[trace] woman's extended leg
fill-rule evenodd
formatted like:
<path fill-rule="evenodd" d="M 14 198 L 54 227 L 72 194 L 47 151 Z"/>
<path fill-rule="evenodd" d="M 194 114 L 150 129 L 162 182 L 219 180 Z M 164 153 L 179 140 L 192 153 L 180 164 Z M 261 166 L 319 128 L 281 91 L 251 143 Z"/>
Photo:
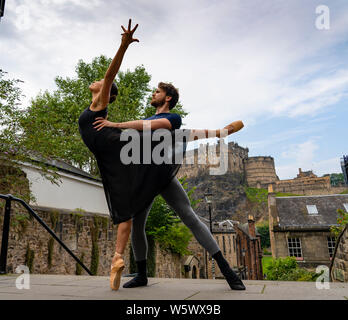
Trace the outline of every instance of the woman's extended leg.
<path fill-rule="evenodd" d="M 132 223 L 130 219 L 128 221 L 120 223 L 117 230 L 116 248 L 114 256 L 112 260 L 111 266 L 110 279 L 110 287 L 114 290 L 118 290 L 120 283 L 121 275 L 124 268 L 124 263 L 123 256 L 126 245 L 128 241 Z"/>
<path fill-rule="evenodd" d="M 185 191 L 177 178 L 174 178 L 161 194 L 169 206 L 173 208 L 173 209 L 181 219 L 186 226 L 191 230 L 197 240 L 213 257 L 217 262 L 221 271 L 231 288 L 235 290 L 244 290 L 245 288 L 242 282 L 230 267 L 228 263 L 224 258 L 219 247 L 208 228 L 199 218 L 193 210 L 189 199 Z"/>

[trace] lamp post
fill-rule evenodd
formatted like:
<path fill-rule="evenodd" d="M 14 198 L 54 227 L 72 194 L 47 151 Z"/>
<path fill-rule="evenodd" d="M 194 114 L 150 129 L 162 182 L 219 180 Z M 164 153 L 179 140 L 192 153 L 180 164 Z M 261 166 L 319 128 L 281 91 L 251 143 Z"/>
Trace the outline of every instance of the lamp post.
<path fill-rule="evenodd" d="M 207 193 L 204 194 L 206 203 L 208 204 L 209 210 L 209 221 L 210 231 L 213 235 L 212 224 L 211 213 L 212 209 L 211 211 L 212 200 L 211 202 L 212 192 L 211 194 L 209 187 Z M 212 278 L 215 279 L 215 268 L 214 259 L 212 256 Z"/>

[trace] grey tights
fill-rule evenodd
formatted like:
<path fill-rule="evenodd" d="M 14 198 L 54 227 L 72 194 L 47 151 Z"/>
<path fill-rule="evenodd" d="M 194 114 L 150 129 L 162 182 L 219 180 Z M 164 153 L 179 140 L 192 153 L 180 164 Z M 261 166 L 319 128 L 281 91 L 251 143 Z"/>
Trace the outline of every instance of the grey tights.
<path fill-rule="evenodd" d="M 201 221 L 192 208 L 188 197 L 182 186 L 176 176 L 162 192 L 161 195 L 167 203 L 176 213 L 182 221 L 191 231 L 199 243 L 212 255 L 221 250 L 206 225 Z M 146 260 L 148 247 L 146 238 L 145 227 L 146 221 L 152 205 L 152 204 L 132 220 L 132 231 L 131 240 L 134 256 L 136 261 Z"/>

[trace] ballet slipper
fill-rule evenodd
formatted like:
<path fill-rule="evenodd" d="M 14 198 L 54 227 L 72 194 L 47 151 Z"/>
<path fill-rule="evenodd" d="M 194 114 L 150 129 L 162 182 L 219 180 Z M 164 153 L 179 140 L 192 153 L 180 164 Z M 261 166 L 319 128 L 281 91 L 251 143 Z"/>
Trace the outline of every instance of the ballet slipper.
<path fill-rule="evenodd" d="M 244 127 L 244 125 L 242 121 L 238 120 L 239 121 L 235 121 L 231 123 L 231 124 L 233 128 L 232 134 L 233 133 L 234 133 L 238 131 Z"/>
<path fill-rule="evenodd" d="M 111 266 L 110 277 L 110 286 L 112 290 L 117 290 L 119 289 L 122 272 L 124 269 L 125 268 L 124 261 L 120 256 Z"/>

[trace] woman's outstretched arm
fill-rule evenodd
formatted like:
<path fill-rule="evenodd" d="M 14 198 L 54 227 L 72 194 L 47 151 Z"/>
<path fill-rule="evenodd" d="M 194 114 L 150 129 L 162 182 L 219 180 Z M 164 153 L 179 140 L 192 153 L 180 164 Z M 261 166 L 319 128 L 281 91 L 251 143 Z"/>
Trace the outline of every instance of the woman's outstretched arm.
<path fill-rule="evenodd" d="M 129 45 L 133 42 L 139 42 L 139 40 L 133 38 L 133 35 L 138 26 L 138 24 L 131 30 L 131 19 L 129 19 L 128 30 L 121 26 L 124 32 L 122 35 L 122 39 L 121 44 L 115 56 L 109 66 L 105 74 L 103 84 L 100 92 L 97 98 L 93 102 L 91 106 L 95 111 L 102 110 L 106 108 L 109 102 L 110 98 L 110 92 L 112 84 L 119 70 L 125 53 Z"/>

